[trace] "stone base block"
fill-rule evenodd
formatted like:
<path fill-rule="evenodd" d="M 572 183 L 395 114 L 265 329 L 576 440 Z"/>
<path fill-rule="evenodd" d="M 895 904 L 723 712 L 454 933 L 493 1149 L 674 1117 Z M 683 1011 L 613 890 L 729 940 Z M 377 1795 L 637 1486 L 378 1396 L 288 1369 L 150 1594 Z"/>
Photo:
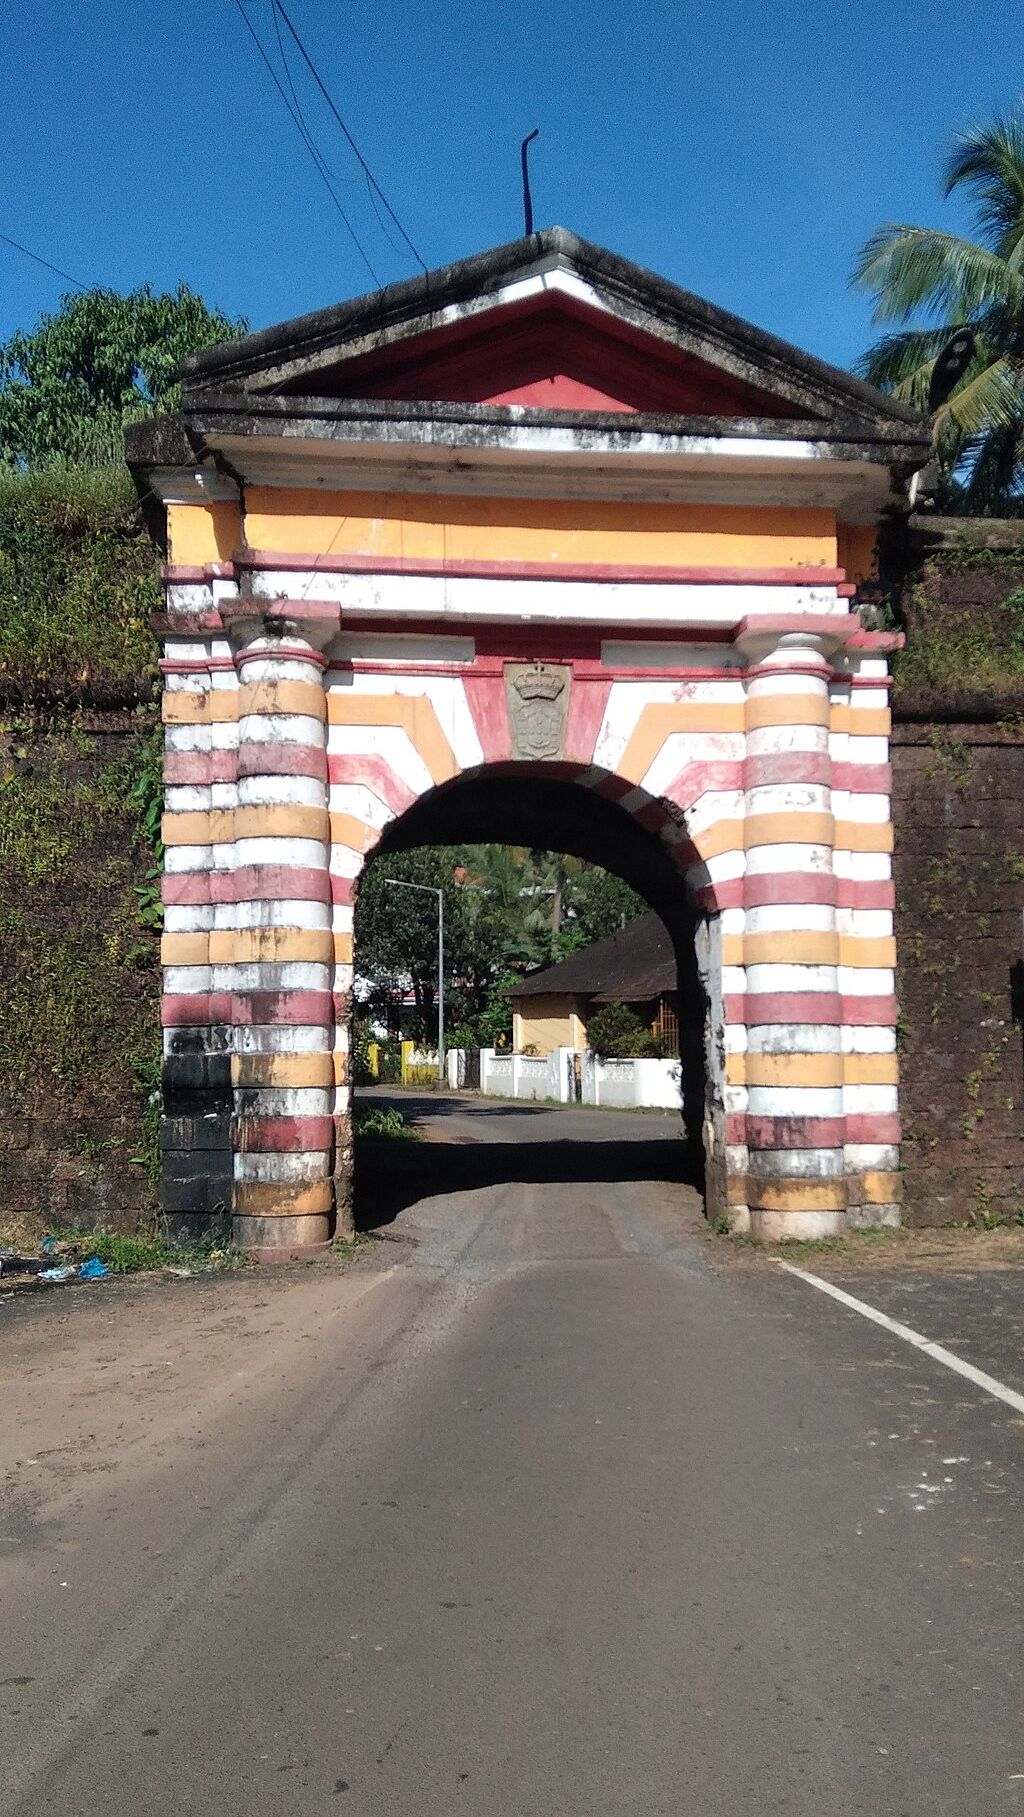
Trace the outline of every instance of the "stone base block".
<path fill-rule="evenodd" d="M 847 1212 L 847 1228 L 854 1229 L 900 1228 L 902 1221 L 902 1207 L 898 1204 L 865 1204 L 851 1205 Z"/>
<path fill-rule="evenodd" d="M 325 1252 L 330 1246 L 333 1236 L 333 1219 L 328 1215 L 312 1214 L 274 1217 L 236 1216 L 233 1221 L 233 1241 L 236 1248 L 260 1262 L 280 1262 L 306 1259 Z"/>
<path fill-rule="evenodd" d="M 750 1233 L 762 1241 L 775 1243 L 787 1240 L 805 1240 L 842 1235 L 847 1225 L 846 1210 L 835 1209 L 796 1211 L 771 1210 L 751 1207 L 750 1216 Z"/>

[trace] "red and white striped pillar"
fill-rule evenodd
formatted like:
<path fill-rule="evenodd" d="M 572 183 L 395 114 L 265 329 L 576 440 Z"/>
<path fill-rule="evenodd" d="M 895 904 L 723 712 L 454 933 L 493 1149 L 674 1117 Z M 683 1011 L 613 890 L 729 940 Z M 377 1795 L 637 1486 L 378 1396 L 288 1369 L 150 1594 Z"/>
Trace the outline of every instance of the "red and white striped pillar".
<path fill-rule="evenodd" d="M 743 955 L 744 981 L 746 1197 L 751 1231 L 767 1239 L 826 1235 L 845 1225 L 843 1071 L 830 750 L 830 655 L 843 639 L 844 627 L 800 628 L 785 620 L 775 624 L 749 620 L 737 641 L 749 660 L 745 707 Z"/>
<path fill-rule="evenodd" d="M 234 1238 L 238 1247 L 267 1261 L 306 1255 L 327 1247 L 333 1230 L 334 951 L 329 863 L 330 845 L 322 646 L 337 627 L 337 611 L 276 604 L 254 618 L 252 602 L 240 602 L 230 616 L 238 681 L 238 770 L 232 902 L 223 906 L 210 944 L 214 988 L 230 992 L 233 1045 Z"/>

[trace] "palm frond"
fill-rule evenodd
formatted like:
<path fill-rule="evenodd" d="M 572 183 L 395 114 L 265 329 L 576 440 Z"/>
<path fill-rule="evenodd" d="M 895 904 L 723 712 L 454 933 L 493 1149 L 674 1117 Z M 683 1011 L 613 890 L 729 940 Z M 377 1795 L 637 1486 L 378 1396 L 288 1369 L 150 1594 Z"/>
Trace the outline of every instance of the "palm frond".
<path fill-rule="evenodd" d="M 901 330 L 882 336 L 856 362 L 856 371 L 875 386 L 922 410 L 927 410 L 929 384 L 935 361 L 954 332 L 953 326 L 945 324 L 938 328 L 919 330 Z"/>
<path fill-rule="evenodd" d="M 997 118 L 988 125 L 974 127 L 956 137 L 946 163 L 944 191 L 947 197 L 962 186 L 973 194 L 978 234 L 993 251 L 1007 260 L 1024 242 L 1024 114 Z"/>
<path fill-rule="evenodd" d="M 936 425 L 940 432 L 947 418 L 961 436 L 970 437 L 996 429 L 1010 428 L 1019 421 L 1022 404 L 1020 379 L 1011 363 L 1003 358 L 986 363 L 974 362 L 943 408 L 936 415 Z"/>
<path fill-rule="evenodd" d="M 962 492 L 962 510 L 973 515 L 1020 515 L 1024 506 L 1024 412 L 1014 421 L 977 438 L 967 450 L 971 468 Z"/>
<path fill-rule="evenodd" d="M 917 311 L 934 321 L 964 322 L 995 303 L 1019 310 L 1024 308 L 1024 276 L 1010 268 L 1003 258 L 972 241 L 937 230 L 889 223 L 872 234 L 862 247 L 853 271 L 852 283 L 874 295 L 874 321 L 907 322 Z"/>

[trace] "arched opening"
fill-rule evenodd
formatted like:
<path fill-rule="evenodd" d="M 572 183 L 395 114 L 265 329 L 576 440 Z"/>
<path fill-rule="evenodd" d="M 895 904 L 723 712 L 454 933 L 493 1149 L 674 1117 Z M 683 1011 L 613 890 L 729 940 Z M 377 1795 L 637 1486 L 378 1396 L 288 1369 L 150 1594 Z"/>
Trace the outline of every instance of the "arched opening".
<path fill-rule="evenodd" d="M 600 1149 L 580 1133 L 559 1141 L 557 1162 L 545 1141 L 546 1153 L 490 1154 L 457 1146 L 442 1154 L 434 1143 L 412 1163 L 406 1153 L 406 1190 L 390 1176 L 402 1173 L 401 1163 L 389 1155 L 383 1182 L 376 1174 L 381 1158 L 377 1149 L 372 1162 L 357 1159 L 355 1218 L 364 1229 L 388 1221 L 418 1194 L 498 1182 L 503 1164 L 515 1179 L 664 1179 L 706 1194 L 706 1154 L 720 1144 L 721 1090 L 714 1058 L 721 1048 L 720 1011 L 709 965 L 709 925 L 706 910 L 696 901 L 694 853 L 679 811 L 606 773 L 568 763 L 488 764 L 423 793 L 387 821 L 365 859 L 379 861 L 424 848 L 501 844 L 565 854 L 597 866 L 623 880 L 653 910 L 669 936 L 675 964 L 678 1063 L 682 1103 L 676 1118 L 640 1119 L 613 1161 L 606 1127 Z M 360 972 L 358 933 L 353 962 Z"/>

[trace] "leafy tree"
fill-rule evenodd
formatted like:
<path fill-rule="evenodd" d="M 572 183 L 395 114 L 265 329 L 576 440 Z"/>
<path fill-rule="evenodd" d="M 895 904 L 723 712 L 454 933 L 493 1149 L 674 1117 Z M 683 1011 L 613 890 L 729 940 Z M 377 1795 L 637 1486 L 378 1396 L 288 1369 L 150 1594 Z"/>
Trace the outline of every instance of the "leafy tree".
<path fill-rule="evenodd" d="M 602 1058 L 625 1058 L 659 1056 L 662 1051 L 662 1043 L 643 1023 L 632 1008 L 622 1003 L 610 1003 L 594 1010 L 587 1020 L 587 1044 Z"/>
<path fill-rule="evenodd" d="M 102 288 L 64 296 L 56 314 L 42 316 L 34 331 L 18 331 L 0 346 L 0 463 L 21 467 L 119 461 L 125 424 L 178 405 L 180 364 L 185 355 L 238 336 L 246 325 L 211 308 L 183 282 L 172 292 L 156 294 L 146 285 L 126 295 Z"/>
<path fill-rule="evenodd" d="M 648 913 L 651 906 L 624 881 L 613 873 L 591 864 L 580 864 L 568 877 L 565 898 L 565 914 L 562 921 L 559 957 L 618 931 L 628 923 Z"/>
<path fill-rule="evenodd" d="M 435 1040 L 437 1031 L 436 998 L 438 950 L 437 898 L 424 891 L 442 889 L 444 899 L 446 1004 L 450 1025 L 477 1013 L 486 1001 L 492 982 L 504 965 L 505 933 L 500 921 L 490 913 L 486 897 L 464 885 L 455 875 L 463 855 L 457 847 L 421 847 L 409 852 L 377 858 L 368 865 L 360 883 L 355 919 L 355 953 L 357 973 L 374 981 L 382 1006 L 410 987 L 414 995 L 417 1021 L 424 1036 Z M 390 888 L 388 878 L 421 885 L 420 889 Z"/>
<path fill-rule="evenodd" d="M 389 887 L 388 878 L 444 891 L 446 1020 L 454 1045 L 497 1045 L 511 1033 L 511 1005 L 506 991 L 525 973 L 611 932 L 647 909 L 646 903 L 618 879 L 594 866 L 546 852 L 490 844 L 463 847 L 428 847 L 371 861 L 361 880 L 355 919 L 356 968 L 373 985 L 372 1006 L 383 1019 L 398 996 L 412 988 L 417 1034 L 436 1039 L 437 902 L 431 894 Z M 555 933 L 555 914 L 564 907 L 565 918 Z"/>
<path fill-rule="evenodd" d="M 976 355 L 936 417 L 937 455 L 946 483 L 945 504 L 972 514 L 992 514 L 1019 510 L 1024 479 L 1024 110 L 957 135 L 945 165 L 944 195 L 962 191 L 973 200 L 976 240 L 936 229 L 896 224 L 882 225 L 861 248 L 852 282 L 874 296 L 874 322 L 895 325 L 865 353 L 859 368 L 873 384 L 926 411 L 934 362 L 957 328 L 969 323 L 976 334 Z"/>
<path fill-rule="evenodd" d="M 506 933 L 505 956 L 510 964 L 537 965 L 563 958 L 648 912 L 649 905 L 620 878 L 602 868 L 569 855 L 537 849 L 491 845 L 466 847 L 466 871 L 473 888 L 486 894 Z"/>

